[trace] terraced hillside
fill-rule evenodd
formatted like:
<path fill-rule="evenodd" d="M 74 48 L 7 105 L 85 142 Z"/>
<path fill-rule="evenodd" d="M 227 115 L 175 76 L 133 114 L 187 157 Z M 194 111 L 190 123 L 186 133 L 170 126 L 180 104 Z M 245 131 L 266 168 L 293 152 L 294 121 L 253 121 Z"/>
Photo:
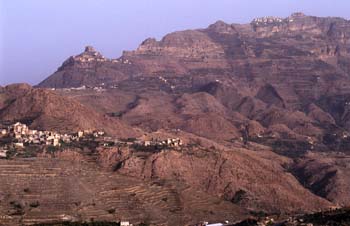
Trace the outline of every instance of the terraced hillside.
<path fill-rule="evenodd" d="M 198 222 L 202 220 L 219 220 L 228 219 L 232 221 L 240 219 L 245 216 L 244 212 L 230 203 L 209 196 L 201 192 L 195 191 L 188 187 L 160 181 L 142 181 L 114 173 L 103 171 L 93 164 L 84 161 L 80 162 L 58 159 L 37 158 L 33 159 L 0 160 L 0 174 L 1 178 L 0 189 L 0 225 L 28 225 L 36 223 L 51 222 L 68 220 L 73 221 L 89 221 L 93 220 L 114 221 L 125 220 L 135 223 L 145 222 L 157 225 L 181 225 Z"/>

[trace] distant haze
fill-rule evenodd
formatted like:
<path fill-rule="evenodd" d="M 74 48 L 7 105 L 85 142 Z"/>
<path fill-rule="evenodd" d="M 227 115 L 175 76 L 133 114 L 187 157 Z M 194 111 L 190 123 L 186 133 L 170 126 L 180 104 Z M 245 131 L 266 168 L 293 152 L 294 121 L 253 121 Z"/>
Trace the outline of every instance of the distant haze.
<path fill-rule="evenodd" d="M 131 50 L 136 48 L 145 38 L 152 37 L 159 39 L 164 35 L 170 32 L 180 30 L 206 27 L 218 20 L 222 20 L 228 23 L 248 23 L 254 18 L 264 16 L 275 16 L 286 17 L 295 12 L 303 12 L 308 15 L 323 16 L 333 16 L 349 18 L 350 0 L 320 0 L 316 1 L 300 0 L 272 0 L 268 1 L 256 0 L 178 0 L 174 1 L 154 0 L 130 0 L 124 1 L 110 0 L 0 0 L 0 84 L 5 85 L 10 83 L 25 82 L 32 84 L 36 84 L 54 72 L 67 57 L 81 53 L 85 45 L 92 45 L 105 56 L 111 58 L 116 58 L 120 56 L 123 50 Z"/>

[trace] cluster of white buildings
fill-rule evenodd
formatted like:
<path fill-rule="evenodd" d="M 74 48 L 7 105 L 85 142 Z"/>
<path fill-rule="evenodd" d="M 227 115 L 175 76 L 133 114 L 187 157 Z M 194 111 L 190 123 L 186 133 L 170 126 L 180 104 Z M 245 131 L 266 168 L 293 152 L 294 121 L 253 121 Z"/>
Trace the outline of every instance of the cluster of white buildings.
<path fill-rule="evenodd" d="M 105 136 L 103 131 L 96 131 L 88 130 L 80 131 L 74 134 L 62 134 L 55 132 L 50 131 L 32 130 L 26 125 L 18 122 L 5 129 L 1 129 L 1 136 L 8 136 L 14 138 L 15 141 L 14 146 L 17 147 L 23 147 L 26 145 L 34 144 L 39 145 L 44 145 L 59 146 L 63 143 L 70 143 L 74 141 L 80 141 L 78 140 L 86 135 L 92 135 L 95 137 Z"/>
<path fill-rule="evenodd" d="M 224 223 L 210 223 L 205 221 L 198 224 L 195 225 L 197 226 L 226 226 L 233 225 L 228 223 L 230 222 L 226 220 Z"/>
<path fill-rule="evenodd" d="M 30 130 L 27 125 L 18 122 L 13 125 L 8 127 L 8 131 L 9 135 L 11 135 L 15 138 L 17 142 L 16 145 L 19 146 L 24 146 L 24 144 L 44 144 L 48 145 L 59 146 L 59 142 L 61 139 L 67 141 L 71 139 L 68 135 L 64 136 L 61 136 L 60 134 L 48 131 Z"/>
<path fill-rule="evenodd" d="M 0 147 L 0 158 L 6 158 L 9 147 L 20 148 L 20 149 L 30 145 L 42 145 L 58 147 L 65 143 L 77 142 L 82 139 L 84 140 L 92 138 L 104 138 L 99 140 L 101 145 L 105 146 L 124 145 L 130 146 L 135 145 L 147 147 L 164 147 L 168 148 L 170 147 L 174 148 L 182 146 L 184 144 L 180 138 L 153 139 L 149 140 L 143 139 L 135 139 L 132 141 L 123 142 L 118 140 L 114 140 L 110 137 L 106 137 L 104 131 L 97 131 L 89 130 L 79 131 L 73 134 L 61 134 L 56 132 L 48 131 L 34 130 L 30 129 L 27 125 L 18 122 L 6 128 L 0 129 L 0 138 L 6 137 L 11 138 L 11 144 L 4 147 Z"/>
<path fill-rule="evenodd" d="M 132 64 L 128 59 L 109 59 L 104 57 L 103 55 L 96 51 L 91 47 L 87 47 L 87 49 L 85 49 L 85 52 L 79 55 L 75 56 L 72 57 L 74 61 L 81 63 L 98 62 L 106 62 L 108 61 L 113 63 Z"/>
<path fill-rule="evenodd" d="M 226 220 L 222 223 L 216 223 L 202 222 L 198 224 L 194 225 L 197 226 L 230 226 L 235 225 L 239 222 L 232 223 L 234 222 L 228 222 L 230 221 Z M 264 217 L 266 218 L 262 219 L 258 222 L 257 223 L 258 226 L 263 226 L 274 225 L 275 221 L 274 219 L 269 217 Z"/>
<path fill-rule="evenodd" d="M 251 22 L 257 25 L 262 24 L 278 23 L 284 22 L 283 21 L 284 19 L 279 17 L 275 17 L 269 16 L 270 17 L 266 17 L 256 18 Z"/>
<path fill-rule="evenodd" d="M 159 146 L 176 147 L 182 146 L 183 144 L 182 140 L 179 138 L 168 138 L 164 140 L 157 140 L 142 141 L 142 144 L 145 146 L 154 146 L 158 145 Z"/>
<path fill-rule="evenodd" d="M 8 127 L 7 131 L 8 135 L 13 137 L 16 141 L 15 146 L 23 147 L 25 145 L 30 144 L 45 145 L 60 146 L 61 142 L 63 142 L 70 143 L 71 141 L 78 140 L 78 136 L 76 135 L 61 134 L 54 132 L 50 131 L 46 131 L 34 130 L 29 129 L 27 125 L 18 122 Z"/>
<path fill-rule="evenodd" d="M 180 147 L 183 145 L 183 141 L 179 138 L 168 138 L 163 140 L 161 139 L 153 139 L 149 140 L 143 139 L 136 139 L 132 141 L 127 141 L 117 140 L 119 139 L 113 140 L 112 138 L 108 137 L 104 137 L 104 141 L 103 146 L 107 147 L 110 146 L 110 147 L 115 146 L 129 146 L 131 147 L 135 145 L 139 147 L 141 146 L 144 147 L 169 147 L 173 148 Z"/>
<path fill-rule="evenodd" d="M 85 55 L 82 56 L 74 57 L 74 61 L 75 60 L 82 63 L 89 62 L 97 61 L 98 62 L 104 62 L 108 60 L 106 58 L 102 56 L 98 57 L 89 57 Z"/>
<path fill-rule="evenodd" d="M 97 92 L 103 92 L 107 90 L 102 86 L 88 87 L 84 85 L 83 86 L 77 87 L 64 88 L 58 89 L 56 90 L 70 91 L 81 91 L 86 90 L 88 89 L 93 90 Z M 55 90 L 57 89 L 55 88 L 51 88 L 51 90 Z M 110 88 L 114 88 L 116 87 L 112 87 Z"/>
<path fill-rule="evenodd" d="M 84 55 L 80 55 L 82 56 L 77 56 L 73 58 L 76 61 L 81 63 L 96 62 L 110 62 L 115 63 L 130 64 L 128 65 L 133 64 L 127 59 L 119 59 L 121 60 L 115 59 L 108 59 L 103 56 L 96 55 L 90 56 Z"/>
<path fill-rule="evenodd" d="M 85 48 L 85 52 L 79 55 L 73 57 L 74 61 L 80 62 L 82 63 L 95 61 L 100 62 L 104 62 L 108 60 L 101 54 L 93 49 L 93 47 L 89 47 L 89 46 Z"/>

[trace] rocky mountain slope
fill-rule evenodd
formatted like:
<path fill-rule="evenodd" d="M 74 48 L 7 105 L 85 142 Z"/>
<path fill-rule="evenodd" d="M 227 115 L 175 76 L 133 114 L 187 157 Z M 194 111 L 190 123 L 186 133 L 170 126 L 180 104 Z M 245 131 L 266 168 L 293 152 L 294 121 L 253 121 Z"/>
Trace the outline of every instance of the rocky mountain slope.
<path fill-rule="evenodd" d="M 218 149 L 212 148 L 207 149 L 199 148 L 184 149 L 180 152 L 172 151 L 151 154 L 149 153 L 131 152 L 128 150 L 109 150 L 109 158 L 113 159 L 114 164 L 118 165 L 117 171 L 122 174 L 134 177 L 141 178 L 171 180 L 177 181 L 185 184 L 193 188 L 210 194 L 251 210 L 262 211 L 269 213 L 293 213 L 313 211 L 329 208 L 332 204 L 324 199 L 316 196 L 302 186 L 295 177 L 285 171 L 284 165 L 288 160 L 277 156 L 270 152 L 256 152 L 243 149 Z"/>
<path fill-rule="evenodd" d="M 193 207 L 198 211 L 192 213 L 196 221 L 210 214 L 212 219 L 229 216 L 230 211 L 239 211 L 236 219 L 262 211 L 269 213 L 285 214 L 311 212 L 327 209 L 336 206 L 349 206 L 349 184 L 350 117 L 350 21 L 340 18 L 322 18 L 296 13 L 286 18 L 265 17 L 253 20 L 250 24 L 229 24 L 219 21 L 204 29 L 182 31 L 171 33 L 158 41 L 152 38 L 145 40 L 135 51 L 126 51 L 119 59 L 108 59 L 91 47 L 87 47 L 83 53 L 68 58 L 57 71 L 34 88 L 27 85 L 13 85 L 0 88 L 0 118 L 2 123 L 19 121 L 27 122 L 30 127 L 70 132 L 82 129 L 102 129 L 116 137 L 142 137 L 146 139 L 180 137 L 186 145 L 178 150 L 154 151 L 136 150 L 124 147 L 89 150 L 98 156 L 93 166 L 118 177 L 131 178 L 136 181 L 155 181 L 167 184 L 157 190 L 166 196 L 172 184 L 176 187 L 177 195 L 170 196 L 176 201 L 176 212 L 164 203 L 165 215 L 172 211 L 177 222 L 194 222 L 185 212 Z M 147 212 L 150 222 L 161 222 L 165 225 L 171 225 L 165 218 L 159 219 L 159 209 Z M 152 196 L 154 188 L 146 184 L 139 197 Z M 84 181 L 83 185 L 90 186 L 92 181 Z M 101 185 L 110 183 L 101 180 Z"/>
<path fill-rule="evenodd" d="M 58 95 L 49 90 L 39 89 L 35 89 L 28 85 L 24 84 L 16 84 L 7 86 L 2 89 L 0 94 L 2 101 L 2 107 L 0 110 L 1 123 L 14 123 L 18 121 L 25 123 L 34 128 L 44 130 L 58 131 L 64 133 L 71 133 L 76 132 L 79 130 L 103 130 L 110 134 L 123 137 L 135 136 L 139 133 L 137 131 L 116 119 L 105 116 L 96 112 L 92 109 L 83 105 L 76 101 L 69 98 Z"/>
<path fill-rule="evenodd" d="M 302 183 L 316 194 L 320 196 L 324 197 L 336 204 L 340 206 L 350 206 L 350 199 L 348 195 L 350 191 L 349 156 L 341 154 L 329 154 L 310 153 L 303 158 L 299 160 L 294 167 L 294 173 L 299 179 Z"/>
<path fill-rule="evenodd" d="M 48 223 L 62 221 L 89 221 L 93 219 L 101 221 L 108 221 L 127 220 L 137 225 L 142 222 L 154 225 L 183 225 L 194 224 L 205 218 L 211 221 L 215 221 L 219 219 L 227 219 L 231 221 L 236 221 L 248 216 L 246 212 L 229 202 L 210 196 L 203 192 L 197 192 L 189 187 L 180 187 L 173 183 L 159 181 L 141 180 L 101 170 L 94 164 L 84 161 L 84 156 L 73 162 L 69 157 L 69 152 L 61 153 L 61 157 L 53 158 L 41 158 L 26 160 L 0 160 L 0 172 L 5 178 L 0 185 L 0 212 L 1 216 L 8 216 L 0 218 L 0 225 L 32 225 L 36 223 Z M 209 211 L 213 212 L 210 216 L 206 215 Z"/>
<path fill-rule="evenodd" d="M 91 106 L 101 103 L 99 108 L 105 113 L 114 113 L 130 124 L 139 126 L 147 130 L 155 130 L 159 128 L 180 128 L 206 137 L 228 139 L 232 137 L 239 137 L 239 126 L 249 122 L 254 135 L 265 133 L 265 136 L 279 137 L 285 139 L 297 139 L 307 142 L 311 139 L 317 141 L 320 149 L 335 148 L 324 138 L 329 134 L 336 134 L 335 141 L 343 143 L 343 136 L 349 129 L 348 104 L 350 100 L 350 81 L 349 77 L 350 61 L 350 22 L 341 18 L 324 18 L 309 16 L 300 13 L 296 13 L 286 18 L 267 17 L 255 19 L 249 24 L 229 24 L 219 21 L 204 29 L 180 31 L 168 34 L 160 41 L 151 38 L 144 41 L 137 50 L 124 52 L 119 59 L 106 59 L 91 47 L 87 47 L 82 54 L 69 58 L 57 71 L 38 85 L 40 87 L 66 88 L 84 86 L 109 88 L 108 93 L 113 93 L 114 97 L 127 97 L 128 103 L 122 107 L 112 103 L 109 95 L 101 94 L 75 95 L 76 99 Z"/>

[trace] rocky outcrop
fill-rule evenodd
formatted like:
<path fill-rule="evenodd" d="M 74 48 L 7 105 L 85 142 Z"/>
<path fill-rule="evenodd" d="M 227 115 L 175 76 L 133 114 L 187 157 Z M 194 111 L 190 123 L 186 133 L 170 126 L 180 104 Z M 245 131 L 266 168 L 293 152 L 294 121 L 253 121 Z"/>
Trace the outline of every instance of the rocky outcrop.
<path fill-rule="evenodd" d="M 69 57 L 57 70 L 54 74 L 43 81 L 37 86 L 42 87 L 50 87 L 54 88 L 69 87 L 80 87 L 84 85 L 93 87 L 100 86 L 104 84 L 114 84 L 124 79 L 129 77 L 128 74 L 134 74 L 137 70 L 137 68 L 132 67 L 129 62 L 122 59 L 108 59 L 98 52 L 91 46 L 87 46 L 84 52 L 78 55 Z"/>

